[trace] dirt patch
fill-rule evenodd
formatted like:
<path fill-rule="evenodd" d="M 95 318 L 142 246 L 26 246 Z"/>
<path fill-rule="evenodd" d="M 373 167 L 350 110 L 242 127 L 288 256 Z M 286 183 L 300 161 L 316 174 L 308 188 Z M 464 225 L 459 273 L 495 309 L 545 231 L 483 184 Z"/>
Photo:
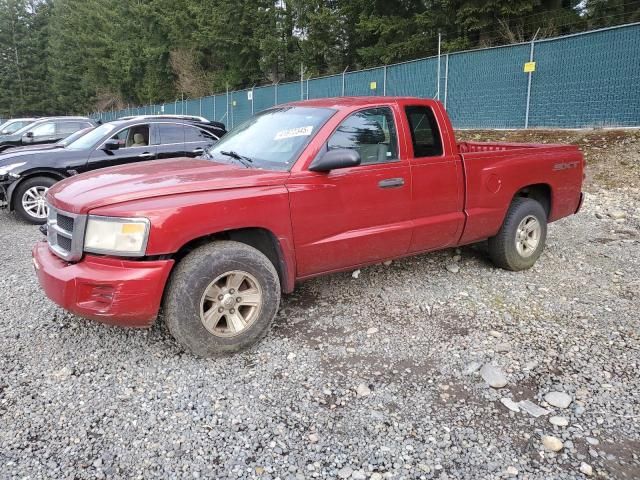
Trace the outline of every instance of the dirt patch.
<path fill-rule="evenodd" d="M 622 439 L 613 442 L 603 442 L 596 448 L 600 451 L 603 451 L 607 456 L 603 462 L 609 473 L 618 479 L 636 479 L 640 478 L 640 440 Z M 613 456 L 610 459 L 609 455 Z"/>
<path fill-rule="evenodd" d="M 427 361 L 417 361 L 410 359 L 399 359 L 382 356 L 354 353 L 354 354 L 338 357 L 332 357 L 323 359 L 321 363 L 322 369 L 327 372 L 338 373 L 342 375 L 366 378 L 376 378 L 388 382 L 416 379 L 427 380 L 433 376 L 433 365 Z"/>
<path fill-rule="evenodd" d="M 469 335 L 469 328 L 465 324 L 465 320 L 462 316 L 453 315 L 446 318 L 442 319 L 439 323 L 445 334 L 446 335 L 465 336 Z"/>

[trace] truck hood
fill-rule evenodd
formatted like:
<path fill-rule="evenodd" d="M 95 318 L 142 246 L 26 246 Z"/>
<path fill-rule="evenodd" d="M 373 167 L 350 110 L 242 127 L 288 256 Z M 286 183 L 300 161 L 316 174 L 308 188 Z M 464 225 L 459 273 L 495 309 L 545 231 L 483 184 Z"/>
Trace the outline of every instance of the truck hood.
<path fill-rule="evenodd" d="M 138 163 L 130 165 L 106 168 L 83 174 L 64 180 L 54 185 L 48 192 L 48 200 L 56 208 L 73 213 L 86 213 L 95 208 L 136 200 L 187 193 L 258 186 L 279 185 L 283 184 L 289 176 L 289 172 L 278 172 L 256 169 L 204 160 L 190 158 L 178 159 L 171 159 Z"/>

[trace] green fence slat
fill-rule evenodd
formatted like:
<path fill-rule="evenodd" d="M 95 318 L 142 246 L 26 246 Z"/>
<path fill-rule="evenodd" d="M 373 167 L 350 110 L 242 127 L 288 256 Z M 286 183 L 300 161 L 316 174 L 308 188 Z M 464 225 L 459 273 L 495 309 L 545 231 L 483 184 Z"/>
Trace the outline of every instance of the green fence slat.
<path fill-rule="evenodd" d="M 440 63 L 440 79 L 438 83 L 438 59 L 433 57 L 388 66 L 305 80 L 253 88 L 253 100 L 248 97 L 249 90 L 235 91 L 202 98 L 108 112 L 97 112 L 92 116 L 108 121 L 127 115 L 155 113 L 202 115 L 210 119 L 224 122 L 229 129 L 257 113 L 274 105 L 308 99 L 342 96 L 360 95 L 411 96 L 433 98 L 439 93 L 439 99 L 445 102 L 455 128 L 524 128 L 526 115 L 528 74 L 523 71 L 524 64 L 529 61 L 531 43 L 525 43 L 442 55 Z M 640 126 L 640 23 L 628 25 L 550 39 L 537 40 L 534 45 L 535 70 L 531 75 L 531 88 L 529 106 L 529 127 L 577 127 Z"/>

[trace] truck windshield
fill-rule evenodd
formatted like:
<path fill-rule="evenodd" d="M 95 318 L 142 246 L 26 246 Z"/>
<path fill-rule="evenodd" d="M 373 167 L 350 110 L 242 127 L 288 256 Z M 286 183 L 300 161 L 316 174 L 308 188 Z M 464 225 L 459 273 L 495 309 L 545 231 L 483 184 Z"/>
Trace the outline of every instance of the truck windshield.
<path fill-rule="evenodd" d="M 261 168 L 273 170 L 288 171 L 296 160 L 303 149 L 315 135 L 321 126 L 336 112 L 332 109 L 308 107 L 287 106 L 273 108 L 258 114 L 232 130 L 219 141 L 205 152 L 204 158 L 225 163 L 233 162 L 242 164 L 248 168 Z"/>

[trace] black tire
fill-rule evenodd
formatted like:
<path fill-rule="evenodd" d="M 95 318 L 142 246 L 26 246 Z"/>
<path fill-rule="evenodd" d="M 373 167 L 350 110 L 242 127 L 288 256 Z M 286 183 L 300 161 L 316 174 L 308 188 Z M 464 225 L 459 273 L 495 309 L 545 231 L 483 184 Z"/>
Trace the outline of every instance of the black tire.
<path fill-rule="evenodd" d="M 506 270 L 517 271 L 524 270 L 532 267 L 540 256 L 544 248 L 547 231 L 547 215 L 541 204 L 535 200 L 528 198 L 516 198 L 512 201 L 501 228 L 496 236 L 489 238 L 488 245 L 490 257 L 495 265 Z M 516 243 L 519 224 L 529 217 L 533 217 L 539 222 L 540 230 L 537 246 L 524 255 L 519 252 Z"/>
<path fill-rule="evenodd" d="M 268 332 L 278 310 L 281 290 L 278 274 L 270 260 L 258 250 L 245 244 L 232 241 L 219 241 L 194 249 L 177 265 L 168 284 L 163 305 L 164 315 L 170 333 L 184 348 L 201 357 L 214 357 L 237 352 L 247 349 L 262 339 Z M 234 336 L 227 337 L 215 335 L 205 327 L 201 318 L 201 308 L 205 292 L 212 282 L 220 276 L 233 271 L 240 271 L 248 273 L 257 281 L 262 293 L 262 303 L 252 323 Z"/>
<path fill-rule="evenodd" d="M 46 221 L 46 215 L 43 219 L 33 215 L 26 210 L 23 205 L 23 198 L 26 192 L 35 187 L 42 187 L 48 189 L 58 181 L 55 178 L 38 176 L 40 177 L 35 177 L 29 178 L 18 185 L 13 194 L 13 208 L 22 219 L 33 224 L 44 224 Z"/>

